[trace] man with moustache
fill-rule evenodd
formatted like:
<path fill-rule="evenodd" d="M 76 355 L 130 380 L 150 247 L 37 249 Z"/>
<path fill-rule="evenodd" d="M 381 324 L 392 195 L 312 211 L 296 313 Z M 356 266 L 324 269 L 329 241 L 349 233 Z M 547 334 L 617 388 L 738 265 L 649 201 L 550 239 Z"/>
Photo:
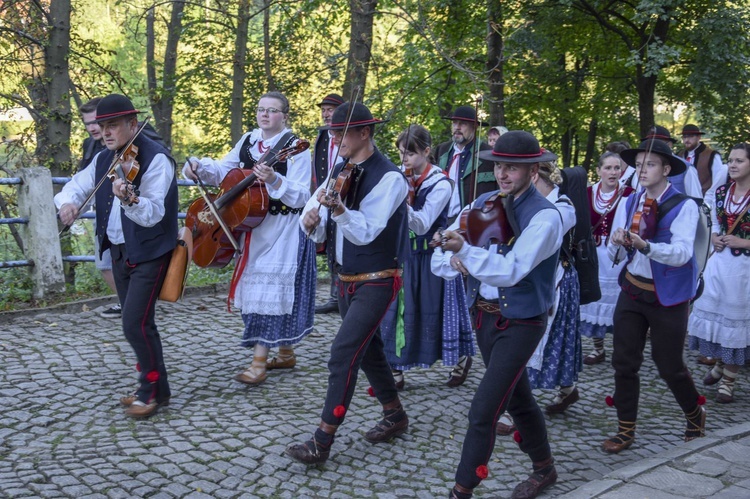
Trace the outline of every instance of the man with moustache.
<path fill-rule="evenodd" d="M 316 139 L 313 157 L 313 167 L 315 182 L 312 191 L 324 184 L 330 170 L 338 159 L 338 148 L 328 130 L 320 130 Z M 327 259 L 331 278 L 330 297 L 326 302 L 315 307 L 315 314 L 325 314 L 339 311 L 336 291 L 338 287 L 338 277 L 333 270 L 334 263 L 333 241 L 326 241 L 325 246 Z M 343 99 L 339 94 L 331 93 L 324 97 L 319 104 L 323 126 L 329 126 L 334 110 L 343 103 Z"/>
<path fill-rule="evenodd" d="M 702 195 L 712 200 L 716 189 L 727 182 L 727 168 L 722 162 L 720 154 L 704 143 L 701 139 L 706 132 L 701 131 L 697 125 L 691 124 L 686 124 L 682 130 L 682 141 L 685 149 L 679 154 L 697 173 L 699 179 Z"/>
<path fill-rule="evenodd" d="M 445 172 L 454 183 L 454 189 L 449 202 L 448 217 L 449 224 L 455 220 L 461 209 L 475 200 L 479 195 L 495 190 L 497 186 L 494 175 L 492 162 L 481 160 L 477 153 L 477 130 L 479 125 L 486 126 L 488 124 L 478 121 L 475 108 L 468 106 L 458 106 L 452 114 L 444 119 L 451 119 L 452 140 L 441 144 L 437 148 L 435 154 L 439 167 Z M 461 356 L 457 364 L 452 370 L 446 383 L 450 387 L 458 387 L 465 381 L 472 364 L 472 358 L 468 356 Z M 479 150 L 483 151 L 492 149 L 488 144 L 480 141 Z"/>
<path fill-rule="evenodd" d="M 445 171 L 454 182 L 455 188 L 449 204 L 449 222 L 453 221 L 463 207 L 470 203 L 480 195 L 495 189 L 496 185 L 493 173 L 493 163 L 481 160 L 476 153 L 477 138 L 476 134 L 479 125 L 487 126 L 487 124 L 478 120 L 475 109 L 470 106 L 458 106 L 452 114 L 444 119 L 451 119 L 452 140 L 441 144 L 436 148 L 435 156 L 438 166 Z M 479 150 L 482 151 L 491 149 L 488 144 L 480 141 Z"/>
<path fill-rule="evenodd" d="M 132 143 L 139 148 L 135 160 L 140 167 L 131 184 L 119 178 L 113 182 L 105 177 L 114 159 L 134 137 L 138 128 L 137 111 L 127 96 L 112 94 L 101 99 L 96 108 L 95 120 L 100 126 L 106 149 L 96 155 L 85 169 L 77 173 L 54 198 L 61 221 L 69 225 L 76 219 L 84 201 L 93 191 L 98 182 L 104 178 L 104 182 L 95 195 L 96 211 L 96 235 L 99 241 L 99 252 L 111 250 L 114 278 L 122 309 L 122 324 L 124 335 L 135 352 L 138 361 L 139 385 L 134 394 L 120 399 L 127 416 L 137 418 L 152 416 L 159 406 L 168 404 L 171 396 L 160 338 L 155 321 L 155 306 L 177 238 L 177 219 L 178 201 L 174 162 L 167 149 L 142 134 L 138 135 Z M 123 162 L 121 167 L 125 176 L 136 166 L 129 162 Z"/>

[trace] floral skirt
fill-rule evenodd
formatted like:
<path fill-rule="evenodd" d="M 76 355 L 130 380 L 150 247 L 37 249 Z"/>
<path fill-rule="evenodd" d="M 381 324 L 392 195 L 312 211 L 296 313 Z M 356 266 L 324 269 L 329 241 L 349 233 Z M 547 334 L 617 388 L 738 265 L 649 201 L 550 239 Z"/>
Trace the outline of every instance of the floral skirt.
<path fill-rule="evenodd" d="M 580 302 L 580 287 L 577 274 L 573 266 L 566 266 L 560 285 L 560 299 L 557 311 L 544 350 L 541 369 L 527 368 L 530 383 L 532 388 L 554 389 L 558 386 L 572 386 L 578 380 L 578 374 L 583 368 L 582 358 L 581 337 L 578 331 Z"/>

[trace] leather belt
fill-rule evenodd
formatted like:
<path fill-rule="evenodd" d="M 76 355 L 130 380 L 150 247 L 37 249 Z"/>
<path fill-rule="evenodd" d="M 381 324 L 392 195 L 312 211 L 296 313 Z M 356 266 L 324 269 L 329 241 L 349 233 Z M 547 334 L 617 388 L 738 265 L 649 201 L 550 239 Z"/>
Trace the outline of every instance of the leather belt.
<path fill-rule="evenodd" d="M 482 311 L 490 314 L 499 315 L 501 314 L 501 308 L 499 303 L 491 302 L 479 299 L 477 299 L 476 304 L 477 308 Z"/>
<path fill-rule="evenodd" d="M 655 287 L 653 282 L 645 282 L 639 279 L 628 271 L 626 271 L 625 277 L 627 281 L 636 287 L 642 290 L 653 292 L 655 292 Z"/>
<path fill-rule="evenodd" d="M 356 274 L 338 274 L 340 281 L 347 282 L 356 282 L 365 281 L 395 277 L 400 277 L 403 272 L 399 269 L 389 269 L 375 272 Z"/>

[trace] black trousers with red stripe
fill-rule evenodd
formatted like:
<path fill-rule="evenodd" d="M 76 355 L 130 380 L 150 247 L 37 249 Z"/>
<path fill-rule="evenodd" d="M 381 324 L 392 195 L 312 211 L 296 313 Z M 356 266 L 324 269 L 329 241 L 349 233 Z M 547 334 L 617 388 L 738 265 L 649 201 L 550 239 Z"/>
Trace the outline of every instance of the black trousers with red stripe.
<path fill-rule="evenodd" d="M 395 297 L 401 285 L 401 278 L 388 278 L 359 282 L 340 282 L 338 299 L 342 322 L 341 326 L 332 344 L 328 366 L 329 370 L 328 389 L 321 417 L 322 421 L 331 425 L 338 425 L 343 422 L 354 392 L 360 367 L 367 377 L 375 395 L 381 404 L 392 402 L 397 398 L 397 392 L 390 366 L 385 357 L 379 326 L 388 307 Z"/>
<path fill-rule="evenodd" d="M 639 371 L 644 359 L 644 351 L 649 330 L 652 350 L 651 354 L 660 376 L 667 384 L 681 408 L 687 414 L 693 413 L 698 407 L 699 394 L 684 360 L 683 354 L 689 314 L 689 303 L 685 302 L 669 307 L 661 306 L 654 291 L 641 290 L 628 281 L 623 281 L 622 288 L 615 308 L 614 320 L 612 364 L 615 371 L 615 386 L 614 401 L 620 421 L 635 422 L 637 418 L 640 389 Z"/>
<path fill-rule="evenodd" d="M 532 394 L 526 370 L 526 365 L 543 335 L 546 327 L 547 314 L 523 320 L 507 319 L 498 314 L 477 311 L 476 319 L 477 341 L 486 367 L 486 371 L 475 393 L 468 416 L 469 426 L 463 444 L 461 459 L 456 474 L 456 482 L 464 487 L 473 489 L 481 482 L 483 471 L 480 467 L 487 465 L 493 453 L 495 442 L 495 424 L 502 413 L 507 409 L 513 419 L 521 438 L 520 449 L 528 454 L 533 462 L 543 461 L 551 457 L 551 450 L 548 441 L 544 417 Z"/>
<path fill-rule="evenodd" d="M 135 352 L 139 367 L 139 386 L 136 392 L 137 399 L 146 403 L 153 401 L 159 402 L 171 396 L 163 355 L 161 340 L 155 322 L 155 306 L 166 272 L 171 252 L 152 260 L 134 265 L 128 262 L 125 245 L 113 245 L 111 249 L 113 273 L 118 295 L 122 308 L 122 323 L 124 335 Z"/>

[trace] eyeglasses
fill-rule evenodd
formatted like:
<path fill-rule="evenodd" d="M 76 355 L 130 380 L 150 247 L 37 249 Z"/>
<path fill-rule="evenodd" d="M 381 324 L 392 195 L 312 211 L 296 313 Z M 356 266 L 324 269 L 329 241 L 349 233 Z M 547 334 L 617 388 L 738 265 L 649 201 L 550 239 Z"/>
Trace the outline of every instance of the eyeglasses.
<path fill-rule="evenodd" d="M 275 108 L 271 108 L 257 107 L 256 110 L 257 114 L 263 114 L 265 113 L 274 114 L 282 112 L 280 109 Z"/>

